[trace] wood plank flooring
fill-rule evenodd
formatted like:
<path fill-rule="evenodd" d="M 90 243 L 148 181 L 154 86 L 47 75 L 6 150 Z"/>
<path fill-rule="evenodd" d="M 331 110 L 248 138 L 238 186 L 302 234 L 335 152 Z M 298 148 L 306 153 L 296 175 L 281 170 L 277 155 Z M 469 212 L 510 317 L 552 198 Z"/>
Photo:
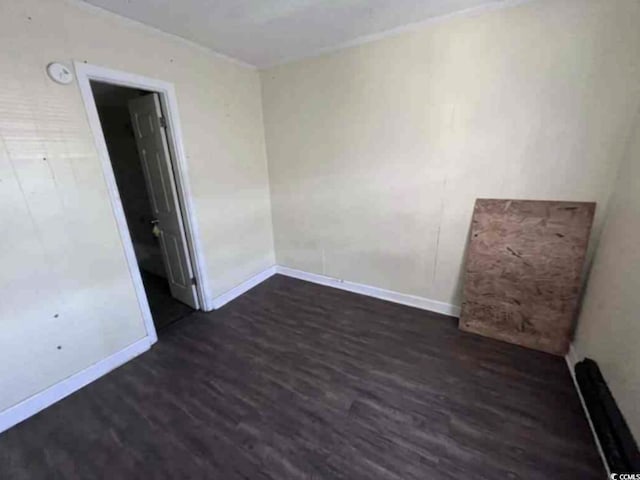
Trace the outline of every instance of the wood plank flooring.
<path fill-rule="evenodd" d="M 560 358 L 459 331 L 456 319 L 276 275 L 216 312 L 192 314 L 165 329 L 152 350 L 27 421 L 0 435 L 0 479 L 17 479 L 367 479 L 602 479 L 604 472 L 564 361 Z"/>

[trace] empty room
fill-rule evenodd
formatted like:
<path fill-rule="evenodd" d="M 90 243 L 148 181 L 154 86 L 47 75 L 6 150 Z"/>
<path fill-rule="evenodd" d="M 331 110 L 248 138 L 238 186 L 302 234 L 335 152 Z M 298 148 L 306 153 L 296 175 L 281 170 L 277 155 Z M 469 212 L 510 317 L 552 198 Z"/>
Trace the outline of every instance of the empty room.
<path fill-rule="evenodd" d="M 464 478 L 537 480 L 640 479 L 640 45 L 640 0 L 57 0 L 0 0 L 0 223 L 5 239 L 0 242 L 0 479 L 236 479 L 455 480 Z"/>

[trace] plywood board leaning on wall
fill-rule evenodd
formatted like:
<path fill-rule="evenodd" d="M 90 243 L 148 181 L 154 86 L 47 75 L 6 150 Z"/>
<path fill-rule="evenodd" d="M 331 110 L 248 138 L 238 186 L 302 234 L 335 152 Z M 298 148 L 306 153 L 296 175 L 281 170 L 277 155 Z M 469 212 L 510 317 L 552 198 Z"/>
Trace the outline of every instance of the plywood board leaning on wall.
<path fill-rule="evenodd" d="M 470 241 L 465 268 L 462 309 L 459 326 L 463 330 L 563 356 L 568 350 L 573 321 L 578 304 L 583 267 L 596 203 L 548 201 L 477 199 L 473 214 Z"/>

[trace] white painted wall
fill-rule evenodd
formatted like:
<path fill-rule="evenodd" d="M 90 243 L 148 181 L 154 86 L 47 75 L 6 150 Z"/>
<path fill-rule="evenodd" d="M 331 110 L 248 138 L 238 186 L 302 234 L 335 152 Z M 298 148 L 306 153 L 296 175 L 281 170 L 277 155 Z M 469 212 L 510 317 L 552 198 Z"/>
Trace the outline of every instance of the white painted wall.
<path fill-rule="evenodd" d="M 592 358 L 597 361 L 614 396 L 636 438 L 640 440 L 640 294 L 640 110 L 634 130 L 629 140 L 626 157 L 621 167 L 614 194 L 589 279 L 574 343 L 579 356 Z"/>
<path fill-rule="evenodd" d="M 633 0 L 539 0 L 514 7 L 470 17 L 447 19 L 417 31 L 261 72 L 277 263 L 289 267 L 459 305 L 460 275 L 474 200 L 479 197 L 597 201 L 598 207 L 594 236 L 598 234 L 629 129 L 640 100 L 640 2 Z"/>
<path fill-rule="evenodd" d="M 3 232 L 0 245 L 0 411 L 118 351 L 146 335 L 99 163 L 77 84 L 62 87 L 48 80 L 45 65 L 54 60 L 68 63 L 78 60 L 172 82 L 176 88 L 189 167 L 189 176 L 212 289 L 211 297 L 218 296 L 274 263 L 268 184 L 258 72 L 236 65 L 188 43 L 79 4 L 57 0 L 0 1 L 0 196 L 0 223 Z"/>

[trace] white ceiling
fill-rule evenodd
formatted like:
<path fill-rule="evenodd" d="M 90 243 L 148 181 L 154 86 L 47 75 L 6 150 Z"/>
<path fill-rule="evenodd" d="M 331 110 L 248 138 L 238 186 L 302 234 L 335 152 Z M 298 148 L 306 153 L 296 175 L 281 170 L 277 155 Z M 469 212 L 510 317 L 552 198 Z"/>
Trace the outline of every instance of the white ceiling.
<path fill-rule="evenodd" d="M 348 44 L 385 31 L 432 18 L 482 6 L 512 3 L 508 0 L 177 0 L 84 0 L 91 4 L 190 40 L 220 53 L 258 67 L 263 67 L 309 56 Z"/>

